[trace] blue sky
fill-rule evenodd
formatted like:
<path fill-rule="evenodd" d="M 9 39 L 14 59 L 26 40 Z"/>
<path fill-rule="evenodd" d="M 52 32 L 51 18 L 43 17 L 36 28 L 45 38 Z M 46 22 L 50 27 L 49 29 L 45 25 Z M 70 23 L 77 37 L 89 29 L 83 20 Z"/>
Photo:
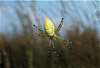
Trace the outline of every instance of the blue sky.
<path fill-rule="evenodd" d="M 100 21 L 98 17 L 97 17 L 95 13 L 98 8 L 99 11 L 100 11 L 100 1 L 98 1 L 96 0 L 96 3 L 93 1 L 95 0 L 91 1 L 88 1 L 90 0 L 86 1 L 85 0 L 83 1 L 84 0 L 78 1 L 79 0 L 75 1 L 70 2 L 72 1 L 69 1 L 68 0 L 63 2 L 65 5 L 66 6 L 65 9 L 67 12 L 67 13 L 62 15 L 64 15 L 64 23 L 63 27 L 60 32 L 61 33 L 70 27 L 72 26 L 70 25 L 76 24 L 72 21 L 77 20 L 82 20 L 86 26 L 88 26 L 92 24 L 93 24 L 93 19 L 95 19 L 97 24 L 98 24 L 98 30 L 100 27 L 100 23 L 99 23 Z M 62 17 L 61 15 L 62 5 L 60 1 L 43 1 L 37 0 L 39 1 L 21 1 L 21 2 L 24 7 L 24 11 L 22 10 L 20 10 L 24 13 L 28 13 L 30 15 L 31 19 L 35 25 L 36 23 L 37 27 L 38 25 L 39 24 L 42 26 L 39 28 L 43 29 L 44 27 L 44 21 L 46 16 L 50 18 L 54 23 L 56 27 L 56 29 L 59 24 Z M 19 27 L 17 28 L 19 31 L 20 33 L 20 25 L 19 21 L 20 22 L 15 10 L 14 7 L 18 7 L 16 8 L 20 9 L 19 4 L 15 1 L 8 0 L 10 1 L 4 0 L 6 1 L 1 1 L 0 4 L 1 2 L 0 13 L 0 33 L 3 32 L 1 33 L 6 33 L 12 30 L 11 24 L 13 24 L 11 23 L 17 24 L 15 25 Z M 32 14 L 32 10 L 30 9 L 31 8 L 35 11 L 34 10 L 34 8 L 37 14 L 37 16 L 41 22 L 40 23 L 37 24 L 37 23 L 34 16 Z M 84 15 L 84 12 L 89 18 L 89 21 L 92 23 L 89 23 Z M 98 7 L 97 9 L 95 7 L 93 6 L 97 4 Z M 74 2 L 75 6 L 76 4 L 76 9 L 74 6 L 72 2 L 73 2 Z M 35 4 L 34 5 L 30 2 L 35 2 Z M 29 7 L 31 7 L 29 9 L 28 7 Z M 82 11 L 85 10 L 85 12 Z M 94 3 L 94 5 L 92 4 Z"/>

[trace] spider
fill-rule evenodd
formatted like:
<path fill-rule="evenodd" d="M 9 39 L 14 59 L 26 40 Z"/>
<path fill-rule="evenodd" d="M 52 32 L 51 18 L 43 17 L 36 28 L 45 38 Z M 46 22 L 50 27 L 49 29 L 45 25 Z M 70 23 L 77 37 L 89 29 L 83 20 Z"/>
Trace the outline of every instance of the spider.
<path fill-rule="evenodd" d="M 52 47 L 54 52 L 59 59 L 62 59 L 56 50 L 54 45 L 53 38 L 55 37 L 59 39 L 64 41 L 65 42 L 71 44 L 75 44 L 73 42 L 67 41 L 62 38 L 58 36 L 57 35 L 57 34 L 61 28 L 63 23 L 63 18 L 64 20 L 63 15 L 60 23 L 57 29 L 55 31 L 55 27 L 52 21 L 47 17 L 45 17 L 45 25 L 44 29 L 45 27 L 45 32 L 43 31 L 33 24 L 33 26 L 43 33 L 47 35 L 50 39 L 48 49 L 48 58 L 50 56 L 51 48 Z M 62 44 L 66 45 L 70 50 L 70 46 L 65 44 L 65 43 Z M 80 56 L 82 56 L 78 53 L 75 53 Z"/>

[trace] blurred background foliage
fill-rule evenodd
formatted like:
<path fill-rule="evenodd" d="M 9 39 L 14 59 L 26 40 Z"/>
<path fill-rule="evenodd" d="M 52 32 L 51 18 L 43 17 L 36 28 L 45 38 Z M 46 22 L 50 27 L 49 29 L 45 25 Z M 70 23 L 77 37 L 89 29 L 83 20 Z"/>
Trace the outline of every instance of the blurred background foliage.
<path fill-rule="evenodd" d="M 80 1 L 13 1 L 15 2 L 11 1 L 5 2 L 7 1 L 1 1 L 0 4 L 1 21 L 0 26 L 0 68 L 100 68 L 100 6 L 100 2 L 98 1 L 90 1 L 86 2 Z M 42 33 L 40 32 L 32 26 L 32 22 L 33 23 L 37 26 L 42 29 L 44 28 L 45 17 L 48 16 L 53 22 L 57 29 L 57 27 L 59 24 L 62 17 L 61 16 L 61 10 L 63 11 L 64 19 L 64 23 L 62 27 L 62 28 L 58 34 L 58 35 L 67 40 L 73 41 L 73 42 L 78 45 L 70 45 L 71 47 L 71 49 L 67 48 L 66 46 L 62 44 L 64 42 L 55 38 L 54 40 L 56 48 L 56 49 L 61 56 L 64 57 L 64 60 L 59 60 L 56 56 L 52 50 L 51 55 L 48 59 L 47 55 L 48 51 L 49 38 L 47 37 L 44 38 L 37 35 L 35 33 L 41 34 L 42 36 Z M 91 9 L 96 9 L 95 13 L 92 13 L 93 10 Z M 75 53 L 79 53 L 82 55 L 80 56 L 79 56 Z M 83 4 L 88 5 L 85 8 Z M 90 15 L 86 13 L 88 13 L 89 11 Z"/>

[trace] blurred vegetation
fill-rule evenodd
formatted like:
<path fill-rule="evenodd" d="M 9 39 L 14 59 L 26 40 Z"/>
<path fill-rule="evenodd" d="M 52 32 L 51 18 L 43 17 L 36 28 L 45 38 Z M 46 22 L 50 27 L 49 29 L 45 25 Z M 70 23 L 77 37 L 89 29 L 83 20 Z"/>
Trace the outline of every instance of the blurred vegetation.
<path fill-rule="evenodd" d="M 25 14 L 15 7 L 16 12 L 21 23 L 21 25 L 22 31 L 20 35 L 17 31 L 17 27 L 18 28 L 15 24 L 11 24 L 13 29 L 13 33 L 10 39 L 9 36 L 10 35 L 5 35 L 1 33 L 0 36 L 0 68 L 100 68 L 100 39 L 98 35 L 99 34 L 97 28 L 93 28 L 90 26 L 86 26 L 82 23 L 85 21 L 76 21 L 77 23 L 75 26 L 74 24 L 72 28 L 71 26 L 71 30 L 67 30 L 66 32 L 65 39 L 72 41 L 78 45 L 71 45 L 71 49 L 69 49 L 61 43 L 64 41 L 58 40 L 59 39 L 54 40 L 56 48 L 59 53 L 63 58 L 64 56 L 64 60 L 59 60 L 55 55 L 52 50 L 51 55 L 48 59 L 47 52 L 48 54 L 48 50 L 49 38 L 45 38 L 39 37 L 35 34 L 35 30 L 37 30 L 30 24 L 32 23 L 28 14 Z M 20 5 L 22 10 L 23 10 L 23 7 L 20 2 L 19 5 Z M 81 54 L 81 56 L 79 56 L 76 54 L 77 52 Z M 83 30 L 81 33 L 80 28 L 80 26 Z M 35 10 L 34 9 L 33 13 L 36 14 Z M 39 21 L 37 18 L 36 20 L 39 22 Z M 67 11 L 65 10 L 64 10 L 65 12 Z M 64 3 L 63 6 L 64 8 Z M 95 20 L 94 23 L 95 25 Z M 87 19 L 87 16 L 86 17 Z"/>

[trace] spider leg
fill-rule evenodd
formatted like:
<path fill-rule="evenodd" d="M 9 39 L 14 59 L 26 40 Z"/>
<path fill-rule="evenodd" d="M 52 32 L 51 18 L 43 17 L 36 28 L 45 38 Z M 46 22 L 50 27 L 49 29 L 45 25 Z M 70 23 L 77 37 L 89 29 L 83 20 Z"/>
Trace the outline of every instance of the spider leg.
<path fill-rule="evenodd" d="M 33 26 L 40 31 L 44 33 L 44 31 L 40 29 L 35 25 L 32 23 Z"/>
<path fill-rule="evenodd" d="M 75 51 L 77 50 L 73 50 L 76 54 L 82 57 L 84 56 L 81 56 L 81 54 L 77 52 Z M 68 47 L 71 51 L 71 47 L 64 43 L 63 44 L 67 46 L 65 47 Z"/>
<path fill-rule="evenodd" d="M 47 36 L 43 35 L 40 35 L 42 34 L 34 33 L 40 37 L 45 38 Z"/>
<path fill-rule="evenodd" d="M 66 43 L 73 44 L 75 43 L 68 41 L 67 41 L 64 39 L 56 35 L 55 37 L 66 42 Z"/>
<path fill-rule="evenodd" d="M 61 60 L 63 59 L 56 50 L 54 44 L 55 43 L 51 40 L 52 45 L 54 53 L 55 53 L 57 57 Z"/>
<path fill-rule="evenodd" d="M 58 27 L 55 32 L 57 34 L 61 28 L 63 23 L 63 15 L 62 13 L 62 18 L 60 23 Z"/>
<path fill-rule="evenodd" d="M 50 57 L 51 49 L 51 40 L 50 38 L 48 49 L 48 57 Z"/>
<path fill-rule="evenodd" d="M 60 37 L 56 35 L 56 38 L 60 39 L 66 42 L 67 43 L 75 45 L 73 42 L 67 41 Z M 73 51 L 74 52 L 79 56 L 83 58 L 85 58 L 79 53 L 77 52 L 79 51 L 72 49 Z M 63 44 L 69 48 L 70 49 L 72 48 L 68 45 L 64 43 Z"/>

